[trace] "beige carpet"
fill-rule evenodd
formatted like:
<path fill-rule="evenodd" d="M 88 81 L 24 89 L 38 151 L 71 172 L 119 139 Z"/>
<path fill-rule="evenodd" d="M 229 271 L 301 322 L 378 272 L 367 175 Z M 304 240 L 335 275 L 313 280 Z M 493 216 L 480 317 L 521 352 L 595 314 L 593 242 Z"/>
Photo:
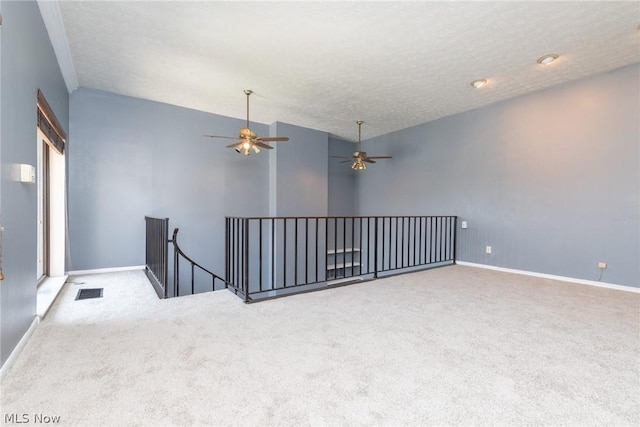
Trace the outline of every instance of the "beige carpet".
<path fill-rule="evenodd" d="M 226 291 L 159 301 L 142 271 L 74 277 L 70 279 L 84 284 L 67 284 L 55 305 L 38 328 L 1 385 L 3 423 L 9 413 L 58 415 L 62 425 L 84 426 L 245 425 L 267 426 L 332 425 L 640 425 L 640 294 L 636 294 L 459 266 L 453 266 L 249 305 Z M 80 287 L 104 287 L 103 299 L 74 301 Z"/>

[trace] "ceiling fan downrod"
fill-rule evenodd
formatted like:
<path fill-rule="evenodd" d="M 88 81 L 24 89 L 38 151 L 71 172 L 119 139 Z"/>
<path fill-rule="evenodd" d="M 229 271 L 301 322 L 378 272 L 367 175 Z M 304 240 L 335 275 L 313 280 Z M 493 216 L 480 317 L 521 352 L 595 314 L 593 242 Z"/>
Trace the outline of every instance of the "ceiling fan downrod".
<path fill-rule="evenodd" d="M 247 96 L 247 109 L 246 107 L 247 113 L 247 124 L 246 126 L 248 130 L 249 128 L 249 98 L 253 91 L 249 89 L 245 89 L 244 92 Z"/>

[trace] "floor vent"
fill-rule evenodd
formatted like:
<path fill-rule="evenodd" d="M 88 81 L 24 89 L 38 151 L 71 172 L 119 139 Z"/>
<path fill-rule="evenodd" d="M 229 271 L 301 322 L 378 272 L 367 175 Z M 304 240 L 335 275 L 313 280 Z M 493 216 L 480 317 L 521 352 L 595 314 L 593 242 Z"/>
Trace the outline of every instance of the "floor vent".
<path fill-rule="evenodd" d="M 83 289 L 80 289 L 77 294 L 76 299 L 77 300 L 89 299 L 96 298 L 101 298 L 103 295 L 103 288 L 87 288 Z"/>

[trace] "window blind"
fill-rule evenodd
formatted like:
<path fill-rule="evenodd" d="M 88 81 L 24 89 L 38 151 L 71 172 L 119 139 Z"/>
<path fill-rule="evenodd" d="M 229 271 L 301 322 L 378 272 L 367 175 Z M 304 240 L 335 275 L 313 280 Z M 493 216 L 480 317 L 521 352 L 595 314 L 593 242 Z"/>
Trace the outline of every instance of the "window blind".
<path fill-rule="evenodd" d="M 41 90 L 38 90 L 37 95 L 37 126 L 44 135 L 45 137 L 45 142 L 51 146 L 54 150 L 60 154 L 64 153 L 65 140 L 67 139 L 66 134 L 46 100 Z"/>

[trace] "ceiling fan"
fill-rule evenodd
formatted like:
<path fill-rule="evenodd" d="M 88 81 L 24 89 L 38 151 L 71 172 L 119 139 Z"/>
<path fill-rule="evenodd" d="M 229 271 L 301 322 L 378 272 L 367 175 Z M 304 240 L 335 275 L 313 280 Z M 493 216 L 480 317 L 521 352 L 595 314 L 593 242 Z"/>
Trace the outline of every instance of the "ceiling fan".
<path fill-rule="evenodd" d="M 247 117 L 246 128 L 240 129 L 238 137 L 234 137 L 211 135 L 204 135 L 205 137 L 229 139 L 237 140 L 235 142 L 226 146 L 228 148 L 235 148 L 236 152 L 250 155 L 252 150 L 256 153 L 260 153 L 260 148 L 267 149 L 274 149 L 264 142 L 288 141 L 289 137 L 258 137 L 249 127 L 249 98 L 253 91 L 248 89 L 243 91 L 247 97 Z"/>
<path fill-rule="evenodd" d="M 366 169 L 366 163 L 376 163 L 375 159 L 389 159 L 393 157 L 389 156 L 368 156 L 366 152 L 361 151 L 361 126 L 364 122 L 361 120 L 355 121 L 358 125 L 358 151 L 354 152 L 351 157 L 331 156 L 332 158 L 345 159 L 339 163 L 344 163 L 351 162 L 351 168 L 355 170 L 362 170 Z"/>

